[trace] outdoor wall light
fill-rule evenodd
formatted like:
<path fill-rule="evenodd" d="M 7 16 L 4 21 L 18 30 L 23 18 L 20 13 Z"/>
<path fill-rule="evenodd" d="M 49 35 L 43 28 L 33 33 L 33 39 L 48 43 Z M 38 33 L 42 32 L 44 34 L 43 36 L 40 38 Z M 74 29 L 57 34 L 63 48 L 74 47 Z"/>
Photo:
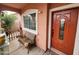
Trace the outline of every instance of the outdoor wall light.
<path fill-rule="evenodd" d="M 44 13 L 42 11 L 38 11 L 39 14 Z"/>

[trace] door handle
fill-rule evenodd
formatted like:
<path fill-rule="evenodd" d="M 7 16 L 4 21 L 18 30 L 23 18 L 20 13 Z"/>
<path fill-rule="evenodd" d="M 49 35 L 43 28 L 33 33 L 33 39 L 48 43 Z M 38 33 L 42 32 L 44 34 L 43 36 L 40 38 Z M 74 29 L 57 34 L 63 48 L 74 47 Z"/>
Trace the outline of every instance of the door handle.
<path fill-rule="evenodd" d="M 52 34 L 52 38 L 54 34 L 54 29 L 52 29 L 51 36 Z"/>
<path fill-rule="evenodd" d="M 54 29 L 52 29 L 52 34 L 54 34 Z"/>

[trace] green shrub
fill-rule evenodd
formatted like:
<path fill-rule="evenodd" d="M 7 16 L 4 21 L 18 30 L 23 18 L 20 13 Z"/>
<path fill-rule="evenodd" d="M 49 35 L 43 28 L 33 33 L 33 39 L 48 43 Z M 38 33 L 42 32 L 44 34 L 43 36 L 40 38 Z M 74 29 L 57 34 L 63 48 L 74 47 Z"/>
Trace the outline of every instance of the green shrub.
<path fill-rule="evenodd" d="M 1 14 L 0 17 L 0 18 L 2 22 L 2 27 L 5 29 L 10 29 L 16 19 L 16 15 L 12 14 L 10 14 L 4 13 L 3 17 Z"/>

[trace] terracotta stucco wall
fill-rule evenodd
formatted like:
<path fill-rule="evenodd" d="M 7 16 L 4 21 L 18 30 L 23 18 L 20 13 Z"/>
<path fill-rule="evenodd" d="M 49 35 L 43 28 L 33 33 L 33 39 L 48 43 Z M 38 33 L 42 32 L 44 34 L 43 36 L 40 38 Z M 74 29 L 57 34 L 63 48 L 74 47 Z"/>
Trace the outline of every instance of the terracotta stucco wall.
<path fill-rule="evenodd" d="M 49 10 L 50 9 L 58 7 L 69 4 L 70 3 L 49 3 L 48 6 Z"/>
<path fill-rule="evenodd" d="M 36 39 L 36 45 L 40 48 L 41 48 L 46 51 L 47 47 L 48 43 L 47 45 L 48 40 L 48 36 L 47 38 L 48 32 L 47 33 L 48 29 L 48 25 L 49 13 L 49 9 L 57 7 L 64 5 L 67 5 L 63 3 L 64 4 L 55 4 L 57 3 L 53 4 L 54 3 L 50 4 L 45 4 L 40 3 L 36 4 L 28 4 L 22 9 L 22 13 L 29 9 L 37 9 L 43 13 L 39 13 L 38 16 L 38 33 Z"/>
<path fill-rule="evenodd" d="M 38 27 L 37 25 L 38 29 L 38 33 L 36 37 L 36 45 L 40 48 L 46 51 L 47 47 L 46 48 L 47 36 L 47 4 L 27 4 L 22 10 L 22 12 L 24 12 L 29 9 L 39 9 L 37 10 L 42 12 L 43 13 L 38 13 Z"/>

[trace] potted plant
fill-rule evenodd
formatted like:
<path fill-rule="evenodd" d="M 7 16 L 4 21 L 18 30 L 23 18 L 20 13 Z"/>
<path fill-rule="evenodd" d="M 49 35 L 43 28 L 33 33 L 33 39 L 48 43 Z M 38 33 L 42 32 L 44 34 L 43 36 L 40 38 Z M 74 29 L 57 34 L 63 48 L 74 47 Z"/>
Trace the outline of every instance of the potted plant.
<path fill-rule="evenodd" d="M 0 46 L 4 44 L 5 42 L 5 36 L 3 35 L 4 33 L 4 29 L 2 28 L 0 28 Z"/>
<path fill-rule="evenodd" d="M 16 16 L 13 14 L 2 13 L 0 16 L 1 22 L 1 27 L 4 28 L 5 31 L 8 36 L 8 33 L 10 30 L 15 20 L 16 20 Z"/>

